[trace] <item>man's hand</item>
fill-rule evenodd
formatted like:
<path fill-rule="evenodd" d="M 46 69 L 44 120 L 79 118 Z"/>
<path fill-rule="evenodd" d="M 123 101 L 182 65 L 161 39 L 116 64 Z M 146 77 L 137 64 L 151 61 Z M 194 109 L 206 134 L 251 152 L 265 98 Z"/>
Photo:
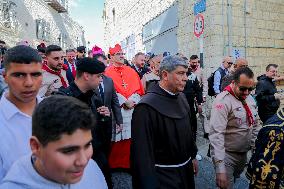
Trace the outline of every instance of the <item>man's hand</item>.
<path fill-rule="evenodd" d="M 132 100 L 129 100 L 125 101 L 124 105 L 125 104 L 127 108 L 131 109 L 134 108 L 135 104 Z"/>
<path fill-rule="evenodd" d="M 116 124 L 116 134 L 120 133 L 121 131 L 122 133 L 123 128 L 123 124 L 118 124 L 120 125 Z"/>
<path fill-rule="evenodd" d="M 192 162 L 193 166 L 193 170 L 196 177 L 198 173 L 198 161 L 195 159 L 193 159 Z"/>
<path fill-rule="evenodd" d="M 109 117 L 110 116 L 110 112 L 108 108 L 109 107 L 104 106 L 100 106 L 102 107 L 97 108 L 97 110 L 101 115 Z"/>
<path fill-rule="evenodd" d="M 228 185 L 228 181 L 226 173 L 216 173 L 216 183 L 219 188 L 220 186 L 220 189 L 227 189 Z"/>
<path fill-rule="evenodd" d="M 280 81 L 284 80 L 284 76 L 277 76 L 279 77 L 274 77 L 274 81 Z"/>
<path fill-rule="evenodd" d="M 277 93 L 274 94 L 275 99 L 280 100 L 284 99 L 284 95 Z"/>
<path fill-rule="evenodd" d="M 198 113 L 201 114 L 202 112 L 202 105 L 198 105 Z"/>

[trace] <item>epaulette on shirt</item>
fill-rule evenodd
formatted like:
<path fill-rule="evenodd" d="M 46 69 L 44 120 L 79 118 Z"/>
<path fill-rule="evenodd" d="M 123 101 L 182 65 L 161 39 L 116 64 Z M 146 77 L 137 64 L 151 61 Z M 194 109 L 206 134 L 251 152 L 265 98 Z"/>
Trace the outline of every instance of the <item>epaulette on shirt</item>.
<path fill-rule="evenodd" d="M 230 94 L 228 91 L 222 91 L 219 95 L 218 94 L 216 98 L 220 99 L 224 99 L 226 96 Z"/>

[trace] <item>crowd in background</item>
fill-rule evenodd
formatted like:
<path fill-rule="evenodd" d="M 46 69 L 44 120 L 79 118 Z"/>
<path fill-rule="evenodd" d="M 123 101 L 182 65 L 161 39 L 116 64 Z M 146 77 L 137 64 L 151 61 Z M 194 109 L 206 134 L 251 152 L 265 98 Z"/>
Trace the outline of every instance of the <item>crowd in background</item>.
<path fill-rule="evenodd" d="M 235 59 L 229 56 L 220 59 L 220 66 L 207 78 L 201 66 L 198 55 L 187 57 L 180 53 L 171 56 L 169 52 L 158 54 L 138 52 L 130 62 L 125 59 L 125 54 L 119 44 L 109 48 L 107 54 L 97 45 L 87 52 L 85 46 L 64 50 L 60 46 L 40 44 L 34 49 L 25 40 L 8 50 L 4 41 L 0 41 L 0 97 L 0 188 L 21 188 L 25 185 L 29 188 L 56 187 L 69 188 L 113 188 L 112 173 L 124 171 L 133 176 L 133 188 L 194 188 L 194 174 L 198 174 L 198 160 L 202 159 L 196 146 L 197 128 L 197 119 L 200 119 L 205 138 L 210 142 L 208 154 L 212 159 L 216 173 L 216 185 L 221 188 L 233 188 L 234 183 L 248 164 L 247 175 L 250 180 L 250 188 L 284 188 L 284 109 L 280 105 L 280 101 L 284 99 L 283 91 L 277 90 L 275 82 L 284 80 L 284 76 L 277 73 L 278 65 L 274 64 L 267 65 L 265 73 L 257 77 L 249 67 L 249 62 L 243 58 Z M 212 107 L 205 106 L 209 99 L 213 100 Z M 249 160 L 246 152 L 251 150 L 253 155 Z M 210 117 L 206 114 L 210 111 Z"/>

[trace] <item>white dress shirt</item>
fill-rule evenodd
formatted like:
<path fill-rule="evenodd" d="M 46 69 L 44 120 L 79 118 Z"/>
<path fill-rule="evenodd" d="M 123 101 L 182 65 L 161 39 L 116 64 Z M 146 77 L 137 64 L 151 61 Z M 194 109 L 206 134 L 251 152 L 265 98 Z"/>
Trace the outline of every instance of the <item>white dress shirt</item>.
<path fill-rule="evenodd" d="M 7 92 L 2 95 L 0 102 L 0 181 L 2 180 L 11 166 L 18 158 L 31 152 L 30 146 L 29 144 L 29 140 L 32 134 L 32 117 L 22 112 L 11 102 L 6 98 Z M 41 100 L 41 98 L 37 97 L 38 104 Z"/>

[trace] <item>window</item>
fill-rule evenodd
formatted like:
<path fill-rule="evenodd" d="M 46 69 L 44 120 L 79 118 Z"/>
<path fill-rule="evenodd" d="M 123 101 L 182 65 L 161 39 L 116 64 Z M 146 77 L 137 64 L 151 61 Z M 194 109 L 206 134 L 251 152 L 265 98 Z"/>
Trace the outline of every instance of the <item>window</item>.
<path fill-rule="evenodd" d="M 115 22 L 116 20 L 115 15 L 116 17 L 115 13 L 115 9 L 113 8 L 112 12 L 113 16 L 113 24 L 115 27 Z"/>
<path fill-rule="evenodd" d="M 50 41 L 50 32 L 51 28 L 50 27 L 50 23 L 46 21 L 43 19 L 36 19 L 36 33 L 37 39 L 45 40 L 46 41 Z"/>
<path fill-rule="evenodd" d="M 121 46 L 123 50 L 126 54 L 126 59 L 130 60 L 134 57 L 135 53 L 135 34 L 131 34 L 131 35 L 127 37 L 122 41 L 121 42 Z"/>
<path fill-rule="evenodd" d="M 67 48 L 67 34 L 63 33 L 60 33 L 58 37 L 58 41 L 59 47 L 60 45 L 63 49 Z"/>
<path fill-rule="evenodd" d="M 4 27 L 14 29 L 18 29 L 18 24 L 19 26 L 17 19 L 16 21 L 17 16 L 16 18 L 17 11 L 16 10 L 17 6 L 14 2 L 6 0 L 2 0 L 1 2 L 0 0 L 0 21 L 3 23 Z"/>

